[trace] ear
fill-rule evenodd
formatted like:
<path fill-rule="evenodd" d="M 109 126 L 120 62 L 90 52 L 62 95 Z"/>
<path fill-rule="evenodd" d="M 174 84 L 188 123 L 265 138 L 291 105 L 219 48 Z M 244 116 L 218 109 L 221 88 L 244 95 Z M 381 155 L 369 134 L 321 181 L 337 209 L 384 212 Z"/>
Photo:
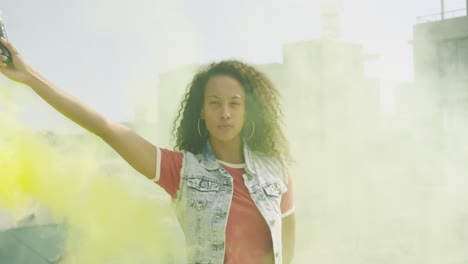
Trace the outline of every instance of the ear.
<path fill-rule="evenodd" d="M 203 107 L 200 112 L 200 119 L 203 120 L 205 119 Z"/>

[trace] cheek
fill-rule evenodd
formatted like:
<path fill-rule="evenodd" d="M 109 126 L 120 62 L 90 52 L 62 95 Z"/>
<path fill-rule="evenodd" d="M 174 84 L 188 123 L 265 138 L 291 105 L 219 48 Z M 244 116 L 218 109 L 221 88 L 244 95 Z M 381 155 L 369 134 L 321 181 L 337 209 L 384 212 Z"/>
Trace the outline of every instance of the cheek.
<path fill-rule="evenodd" d="M 241 108 L 243 109 L 239 109 L 238 115 L 241 120 L 244 121 L 246 118 L 247 112 L 246 114 L 245 108 Z"/>
<path fill-rule="evenodd" d="M 210 122 L 210 120 L 213 120 L 214 116 L 213 110 L 208 107 L 209 106 L 205 106 L 202 108 L 201 115 L 202 119 L 204 119 L 206 123 Z"/>
<path fill-rule="evenodd" d="M 211 112 L 205 112 L 204 115 L 204 120 L 207 127 L 211 127 L 215 124 L 216 120 L 216 116 Z"/>

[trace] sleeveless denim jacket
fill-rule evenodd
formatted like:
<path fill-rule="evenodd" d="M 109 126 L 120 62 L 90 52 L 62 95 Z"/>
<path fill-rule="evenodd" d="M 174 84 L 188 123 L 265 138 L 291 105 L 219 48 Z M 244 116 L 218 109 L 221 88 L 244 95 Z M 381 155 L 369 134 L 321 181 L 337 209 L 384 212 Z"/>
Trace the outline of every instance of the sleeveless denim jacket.
<path fill-rule="evenodd" d="M 181 170 L 181 178 L 179 190 L 175 202 L 175 209 L 178 220 L 185 235 L 188 263 L 205 264 L 216 264 L 224 262 L 225 246 L 225 230 L 233 193 L 233 180 L 230 174 L 218 163 L 208 141 L 201 154 L 195 155 L 190 152 L 184 151 L 183 166 Z M 243 177 L 247 188 L 255 204 L 266 221 L 271 234 L 275 264 L 282 264 L 282 242 L 281 238 L 282 224 L 280 204 L 282 195 L 287 189 L 287 177 L 286 168 L 282 162 L 278 159 L 266 156 L 260 153 L 251 151 L 245 143 L 243 149 L 245 164 L 245 173 Z"/>

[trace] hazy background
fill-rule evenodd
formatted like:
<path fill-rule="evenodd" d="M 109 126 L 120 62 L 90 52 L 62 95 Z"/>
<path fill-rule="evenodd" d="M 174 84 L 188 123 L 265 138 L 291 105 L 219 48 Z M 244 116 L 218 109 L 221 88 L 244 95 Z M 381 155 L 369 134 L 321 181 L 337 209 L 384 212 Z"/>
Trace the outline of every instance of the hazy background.
<path fill-rule="evenodd" d="M 327 1 L 336 3 L 334 32 L 341 32 L 338 38 L 323 38 L 323 6 L 321 1 L 196 1 L 121 1 L 99 0 L 64 1 L 2 0 L 1 7 L 9 38 L 35 68 L 55 83 L 106 115 L 130 126 L 159 146 L 170 147 L 170 127 L 180 96 L 198 65 L 216 60 L 235 58 L 257 65 L 272 78 L 283 96 L 286 120 L 286 129 L 295 158 L 292 168 L 295 185 L 297 228 L 296 263 L 468 263 L 468 181 L 466 177 L 466 106 L 454 107 L 442 102 L 430 76 L 422 75 L 415 81 L 413 57 L 413 25 L 418 23 L 417 17 L 440 12 L 440 1 L 428 0 L 402 1 L 369 1 L 359 0 Z M 50 147 L 71 158 L 86 152 L 87 145 L 73 144 L 86 138 L 76 126 L 56 113 L 29 90 L 10 83 L 2 77 L 0 83 L 9 89 L 0 92 L 17 108 L 13 118 L 31 131 L 46 135 Z M 96 158 L 96 165 L 111 175 L 132 175 L 136 174 L 112 152 L 97 141 L 89 140 L 89 155 Z M 159 197 L 165 194 L 145 181 L 134 181 L 136 185 Z M 446 0 L 445 10 L 465 9 L 465 0 Z M 174 232 L 180 240 L 181 232 L 174 226 Z M 104 206 L 100 200 L 98 209 Z"/>
<path fill-rule="evenodd" d="M 142 97 L 149 98 L 148 93 L 157 89 L 158 73 L 188 64 L 198 63 L 235 57 L 254 63 L 281 62 L 281 45 L 290 42 L 320 38 L 320 1 L 307 0 L 237 1 L 143 1 L 77 0 L 63 1 L 3 0 L 1 5 L 8 35 L 11 40 L 34 67 L 64 89 L 71 92 L 103 113 L 117 120 L 133 120 L 133 106 L 142 101 L 148 104 Z M 368 69 L 369 73 L 397 81 L 412 80 L 412 52 L 408 41 L 412 39 L 412 27 L 418 16 L 440 12 L 440 2 L 436 0 L 388 1 L 342 0 L 341 12 L 343 39 L 362 44 L 367 53 L 380 55 L 379 62 Z M 64 126 L 56 115 L 50 114 L 39 100 L 25 102 L 23 119 L 41 128 Z M 446 0 L 446 10 L 464 8 L 465 0 Z"/>

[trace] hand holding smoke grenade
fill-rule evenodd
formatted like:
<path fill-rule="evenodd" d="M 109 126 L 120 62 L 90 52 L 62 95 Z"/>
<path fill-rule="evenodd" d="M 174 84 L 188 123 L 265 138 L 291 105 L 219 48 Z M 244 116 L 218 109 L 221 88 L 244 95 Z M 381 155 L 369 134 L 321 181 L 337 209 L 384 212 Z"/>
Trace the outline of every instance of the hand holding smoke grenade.
<path fill-rule="evenodd" d="M 11 55 L 7 48 L 2 44 L 0 42 L 0 48 L 2 51 L 2 55 L 6 56 L 7 58 L 6 64 L 7 62 L 7 64 L 11 62 Z M 7 40 L 7 37 L 4 25 L 3 20 L 0 12 L 0 37 L 2 37 Z"/>

